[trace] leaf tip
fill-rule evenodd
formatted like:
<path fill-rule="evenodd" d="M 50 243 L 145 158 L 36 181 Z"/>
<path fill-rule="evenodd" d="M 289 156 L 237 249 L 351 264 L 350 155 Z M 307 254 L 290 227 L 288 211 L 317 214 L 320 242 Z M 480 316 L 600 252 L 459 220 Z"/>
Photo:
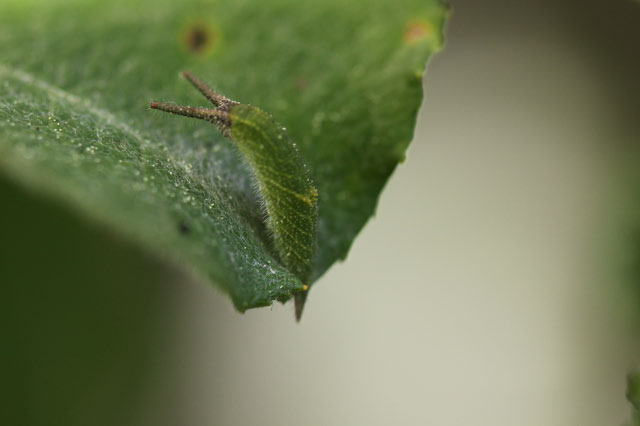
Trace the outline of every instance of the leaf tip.
<path fill-rule="evenodd" d="M 295 294 L 294 298 L 295 314 L 296 322 L 300 322 L 304 308 L 305 303 L 308 293 L 308 285 L 303 285 L 303 291 L 299 293 Z"/>

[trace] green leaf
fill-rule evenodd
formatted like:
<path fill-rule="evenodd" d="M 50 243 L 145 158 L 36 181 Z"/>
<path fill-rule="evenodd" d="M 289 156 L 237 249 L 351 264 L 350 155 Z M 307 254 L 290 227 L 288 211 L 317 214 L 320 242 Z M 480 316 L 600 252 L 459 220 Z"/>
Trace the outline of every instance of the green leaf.
<path fill-rule="evenodd" d="M 257 106 L 283 125 L 297 146 L 318 189 L 319 212 L 316 256 L 311 281 L 321 276 L 336 260 L 344 258 L 355 236 L 374 212 L 379 192 L 405 152 L 412 135 L 422 95 L 422 77 L 427 58 L 441 46 L 446 9 L 436 0 L 303 1 L 297 0 L 253 1 L 91 1 L 82 2 L 4 1 L 0 6 L 0 172 L 28 190 L 62 202 L 153 252 L 179 262 L 223 287 L 239 310 L 286 300 L 303 288 L 303 283 L 277 259 L 251 168 L 230 141 L 208 124 L 176 119 L 147 110 L 151 99 L 168 99 L 185 104 L 201 105 L 201 99 L 179 77 L 179 72 L 188 69 L 234 100 Z"/>

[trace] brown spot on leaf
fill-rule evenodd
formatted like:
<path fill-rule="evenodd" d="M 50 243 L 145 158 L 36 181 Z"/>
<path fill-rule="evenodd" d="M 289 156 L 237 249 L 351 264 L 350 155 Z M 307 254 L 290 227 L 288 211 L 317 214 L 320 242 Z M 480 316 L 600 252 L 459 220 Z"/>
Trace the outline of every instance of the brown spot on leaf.
<path fill-rule="evenodd" d="M 200 22 L 190 24 L 183 30 L 182 43 L 190 53 L 200 56 L 205 54 L 211 51 L 213 47 L 217 44 L 219 36 L 217 32 L 208 24 Z"/>

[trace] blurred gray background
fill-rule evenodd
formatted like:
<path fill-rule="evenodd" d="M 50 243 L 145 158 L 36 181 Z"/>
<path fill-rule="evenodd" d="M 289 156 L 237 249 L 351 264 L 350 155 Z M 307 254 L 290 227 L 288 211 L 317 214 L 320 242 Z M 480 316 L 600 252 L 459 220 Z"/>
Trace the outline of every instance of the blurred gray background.
<path fill-rule="evenodd" d="M 225 297 L 201 283 L 184 283 L 175 302 L 171 331 L 177 336 L 161 357 L 162 371 L 146 409 L 151 424 L 220 425 L 547 425 L 620 425 L 628 418 L 629 408 L 624 398 L 626 373 L 640 360 L 638 294 L 633 290 L 631 235 L 634 230 L 637 150 L 640 139 L 640 5 L 631 1 L 488 1 L 454 0 L 445 49 L 431 61 L 425 83 L 426 95 L 415 138 L 406 162 L 399 167 L 381 197 L 378 213 L 356 241 L 346 262 L 335 266 L 312 290 L 302 322 L 296 325 L 291 304 L 237 314 Z M 166 401 L 166 409 L 158 410 L 158 401 Z"/>

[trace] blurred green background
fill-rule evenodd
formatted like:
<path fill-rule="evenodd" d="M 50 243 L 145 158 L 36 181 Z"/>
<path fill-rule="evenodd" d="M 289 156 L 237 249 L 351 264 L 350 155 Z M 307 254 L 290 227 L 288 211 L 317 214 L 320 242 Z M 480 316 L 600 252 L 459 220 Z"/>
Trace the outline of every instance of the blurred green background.
<path fill-rule="evenodd" d="M 0 285 L 0 425 L 309 425 L 332 424 L 369 425 L 408 424 L 461 425 L 619 425 L 629 417 L 630 408 L 624 398 L 626 375 L 639 360 L 640 219 L 638 165 L 640 142 L 640 5 L 631 1 L 543 1 L 531 2 L 455 0 L 445 49 L 431 61 L 426 80 L 426 99 L 408 158 L 391 179 L 380 201 L 378 213 L 357 240 L 346 263 L 335 266 L 315 287 L 301 324 L 294 323 L 292 305 L 236 313 L 225 296 L 76 217 L 49 201 L 25 197 L 12 182 L 1 178 L 0 266 L 3 277 L 16 277 Z"/>

